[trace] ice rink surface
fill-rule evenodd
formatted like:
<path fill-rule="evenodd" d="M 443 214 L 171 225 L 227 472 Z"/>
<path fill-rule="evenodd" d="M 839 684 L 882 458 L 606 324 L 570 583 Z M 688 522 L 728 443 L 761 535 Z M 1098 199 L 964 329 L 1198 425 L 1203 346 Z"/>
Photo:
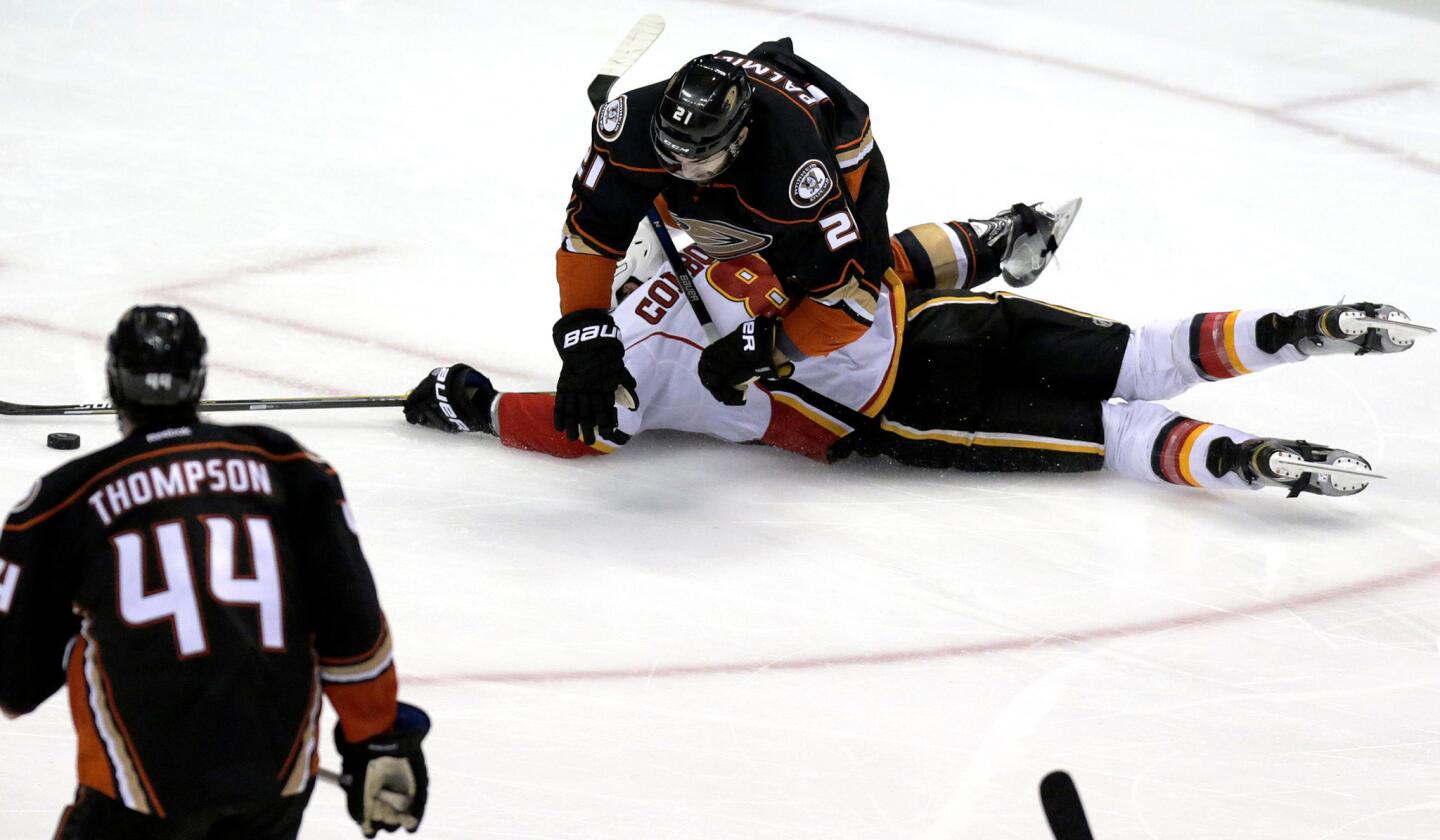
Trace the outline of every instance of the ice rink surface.
<path fill-rule="evenodd" d="M 1207 493 L 1109 476 L 982 476 L 914 471 L 875 461 L 824 467 L 784 453 L 671 435 L 644 437 L 611 458 L 566 462 L 407 426 L 394 410 L 263 415 L 330 459 L 343 475 L 396 637 L 403 696 L 433 714 L 431 802 L 421 836 L 573 840 L 937 840 L 1047 837 L 1034 784 L 1055 766 L 1076 775 L 1099 838 L 1431 838 L 1440 826 L 1440 341 L 1399 357 L 1329 358 L 1199 388 L 1172 404 L 1190 415 L 1261 433 L 1329 442 L 1367 455 L 1390 479 L 1351 499 Z M 103 396 L 102 339 L 127 305 L 165 300 L 191 306 L 212 341 L 211 397 L 405 392 L 435 363 L 469 361 L 506 389 L 548 389 L 559 369 L 548 333 L 557 311 L 552 263 L 571 177 L 587 141 L 586 84 L 632 20 L 654 10 L 670 27 L 616 91 L 662 78 L 692 55 L 784 36 L 869 101 L 892 177 L 891 226 L 988 215 L 1014 202 L 1084 196 L 1085 210 L 1035 296 L 1132 322 L 1242 306 L 1297 308 L 1345 299 L 1395 302 L 1424 324 L 1440 321 L 1435 225 L 1440 206 L 1440 22 L 1423 12 L 1315 0 L 1233 3 L 1014 0 L 847 2 L 146 2 L 17 1 L 0 4 L 0 399 L 27 402 L 86 402 Z M 47 837 L 73 788 L 73 736 L 62 696 L 0 729 L 0 836 Z M 15 498 L 69 455 L 44 448 L 46 431 L 80 432 L 86 452 L 116 439 L 110 419 L 6 419 L 0 426 L 0 493 Z M 356 838 L 335 789 L 318 790 L 302 838 Z"/>

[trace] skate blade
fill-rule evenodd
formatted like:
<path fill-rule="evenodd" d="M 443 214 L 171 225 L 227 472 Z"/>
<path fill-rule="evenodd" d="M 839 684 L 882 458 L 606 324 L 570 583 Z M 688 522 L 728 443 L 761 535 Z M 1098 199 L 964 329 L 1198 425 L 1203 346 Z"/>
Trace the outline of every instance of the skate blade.
<path fill-rule="evenodd" d="M 1408 321 L 1374 318 L 1366 316 L 1357 316 L 1347 320 L 1351 323 L 1375 329 L 1383 329 L 1395 335 L 1412 338 L 1429 335 L 1436 333 L 1436 328 L 1415 324 Z"/>
<path fill-rule="evenodd" d="M 1359 466 L 1309 462 L 1289 452 L 1277 452 L 1271 456 L 1270 466 L 1272 471 L 1285 478 L 1298 478 L 1305 472 L 1330 475 L 1337 475 L 1363 479 L 1367 482 L 1376 479 L 1386 479 L 1386 476 Z M 1346 489 L 1337 484 L 1335 489 Z"/>

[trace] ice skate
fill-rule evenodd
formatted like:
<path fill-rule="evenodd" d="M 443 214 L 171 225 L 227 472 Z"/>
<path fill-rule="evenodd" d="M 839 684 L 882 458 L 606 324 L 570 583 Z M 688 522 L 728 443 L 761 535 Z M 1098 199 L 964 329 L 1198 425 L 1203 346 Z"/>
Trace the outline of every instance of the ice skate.
<path fill-rule="evenodd" d="M 1346 353 L 1360 355 L 1372 352 L 1395 353 L 1410 349 L 1417 336 L 1434 331 L 1411 323 L 1407 314 L 1388 304 L 1357 303 L 1332 305 L 1297 311 L 1293 315 L 1276 319 L 1280 342 L 1290 344 L 1306 355 L 1317 355 Z"/>
<path fill-rule="evenodd" d="M 1082 199 L 1076 198 L 1055 207 L 1042 203 L 1032 205 L 1018 204 L 990 219 L 970 222 L 971 229 L 999 255 L 1000 274 L 1011 287 L 1027 286 L 1035 281 L 1054 256 L 1080 209 Z"/>
<path fill-rule="evenodd" d="M 1372 480 L 1385 477 L 1372 471 L 1370 464 L 1362 456 L 1343 450 L 1299 440 L 1287 440 L 1272 438 L 1256 438 L 1238 444 L 1228 437 L 1222 437 L 1212 442 L 1207 459 L 1207 467 L 1216 477 L 1229 473 L 1241 476 L 1247 483 L 1284 488 L 1292 498 L 1304 492 L 1328 496 L 1346 496 L 1355 494 L 1366 488 Z"/>

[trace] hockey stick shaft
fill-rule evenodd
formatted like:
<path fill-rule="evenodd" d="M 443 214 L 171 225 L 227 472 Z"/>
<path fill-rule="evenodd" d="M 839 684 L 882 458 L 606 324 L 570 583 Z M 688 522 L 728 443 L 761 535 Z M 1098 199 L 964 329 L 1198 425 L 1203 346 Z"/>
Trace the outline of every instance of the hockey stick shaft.
<path fill-rule="evenodd" d="M 204 412 L 358 408 L 384 408 L 404 406 L 406 395 L 390 396 L 322 397 L 293 397 L 262 399 L 202 400 L 197 405 L 197 410 Z M 112 414 L 117 411 L 111 402 L 63 405 L 31 405 L 0 401 L 0 416 L 64 416 Z"/>
<path fill-rule="evenodd" d="M 1071 777 L 1063 771 L 1057 770 L 1047 775 L 1040 783 L 1040 796 L 1047 820 L 1056 840 L 1094 840 L 1077 789 Z"/>
<path fill-rule="evenodd" d="M 673 273 L 693 311 L 705 332 L 708 342 L 713 343 L 721 337 L 707 308 L 699 293 L 694 280 L 670 235 L 668 229 L 656 208 L 652 207 L 648 210 L 646 215 L 669 262 Z"/>

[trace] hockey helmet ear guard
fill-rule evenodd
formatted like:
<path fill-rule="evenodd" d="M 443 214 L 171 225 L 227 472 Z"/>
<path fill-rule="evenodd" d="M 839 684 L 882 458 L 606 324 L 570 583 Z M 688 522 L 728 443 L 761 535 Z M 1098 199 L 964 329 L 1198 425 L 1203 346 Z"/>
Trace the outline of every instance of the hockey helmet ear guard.
<path fill-rule="evenodd" d="M 708 181 L 725 169 L 738 153 L 750 115 L 753 90 L 747 74 L 737 66 L 712 55 L 704 55 L 687 62 L 668 82 L 650 124 L 651 139 L 658 161 L 673 175 L 695 181 Z"/>
<path fill-rule="evenodd" d="M 660 272 L 666 263 L 665 255 L 652 226 L 647 220 L 640 222 L 624 257 L 617 263 L 612 283 L 611 308 L 616 307 L 632 292 Z"/>
<path fill-rule="evenodd" d="M 204 388 L 208 345 L 193 316 L 181 306 L 135 306 L 124 314 L 108 339 L 107 377 L 111 399 L 117 406 L 144 407 L 182 406 L 197 403 Z"/>

